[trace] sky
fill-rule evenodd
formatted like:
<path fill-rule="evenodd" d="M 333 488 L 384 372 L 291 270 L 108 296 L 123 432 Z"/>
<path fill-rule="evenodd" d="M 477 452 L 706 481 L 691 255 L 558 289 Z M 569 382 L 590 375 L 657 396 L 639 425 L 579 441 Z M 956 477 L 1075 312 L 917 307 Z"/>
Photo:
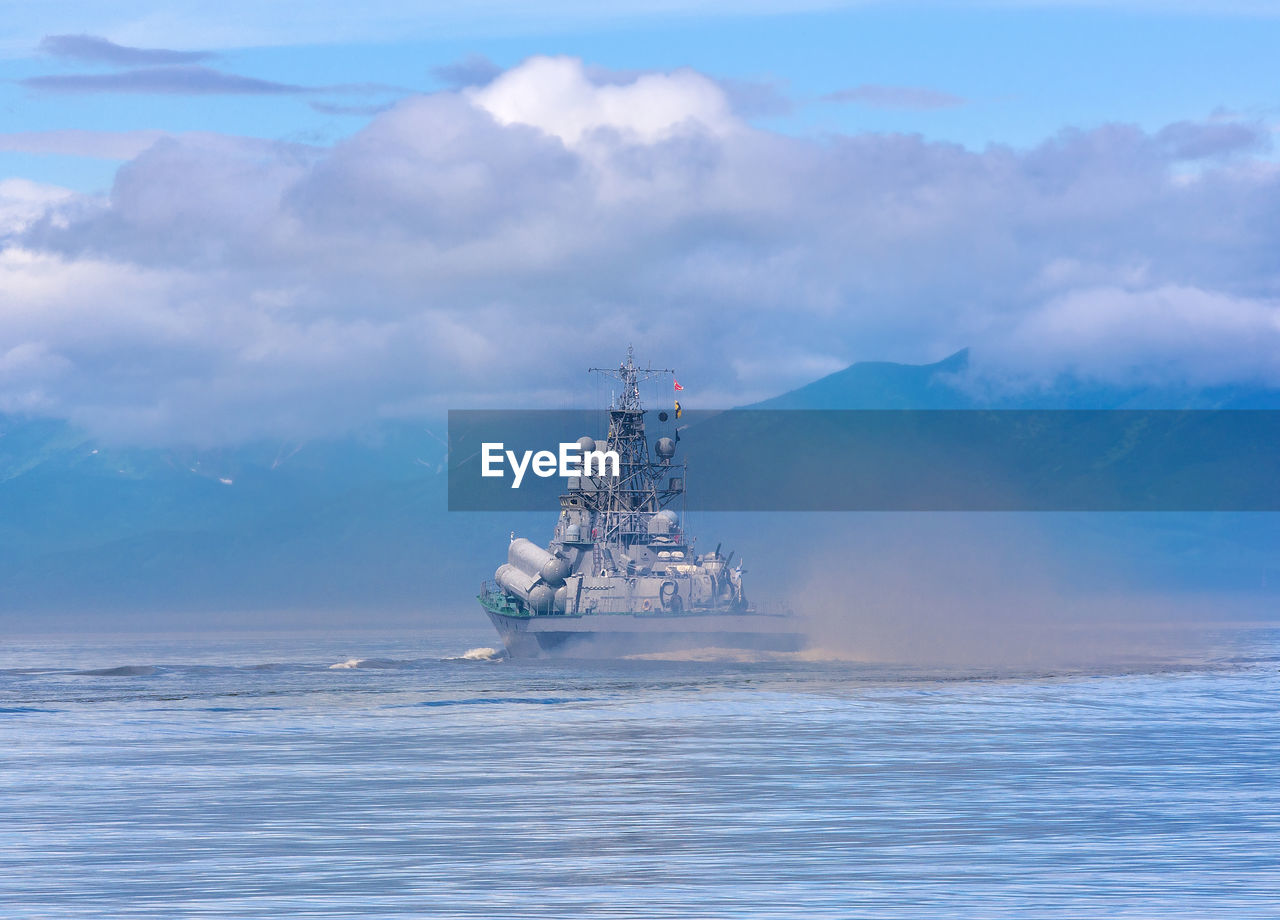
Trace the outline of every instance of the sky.
<path fill-rule="evenodd" d="M 1112 382 L 1280 385 L 1280 174 L 1274 149 L 1280 117 L 1280 2 L 774 2 L 481 4 L 277 2 L 5 2 L 0 2 L 0 413 L 63 418 L 120 442 L 228 444 L 255 437 L 335 434 L 379 418 L 437 414 L 450 407 L 575 404 L 585 367 L 616 360 L 629 342 L 658 365 L 674 366 L 697 406 L 734 405 L 769 396 L 860 360 L 932 361 L 969 346 L 973 374 L 1008 387 L 1047 386 L 1064 374 Z"/>

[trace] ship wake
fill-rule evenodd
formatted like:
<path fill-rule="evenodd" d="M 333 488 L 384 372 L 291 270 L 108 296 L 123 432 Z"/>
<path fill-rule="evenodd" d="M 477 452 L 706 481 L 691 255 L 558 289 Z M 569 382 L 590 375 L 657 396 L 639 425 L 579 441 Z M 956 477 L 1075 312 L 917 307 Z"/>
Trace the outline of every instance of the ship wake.
<path fill-rule="evenodd" d="M 479 647 L 470 649 L 460 656 L 446 657 L 442 661 L 496 661 L 504 659 L 507 656 L 505 651 L 489 647 Z"/>

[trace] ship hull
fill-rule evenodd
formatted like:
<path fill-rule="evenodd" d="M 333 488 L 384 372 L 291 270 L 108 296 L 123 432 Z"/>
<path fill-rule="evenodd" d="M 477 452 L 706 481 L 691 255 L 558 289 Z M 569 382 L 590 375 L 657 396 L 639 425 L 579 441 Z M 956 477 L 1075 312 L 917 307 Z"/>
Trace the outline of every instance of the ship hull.
<path fill-rule="evenodd" d="M 768 652 L 794 652 L 803 650 L 808 644 L 807 637 L 797 629 L 795 618 L 747 613 L 684 614 L 667 616 L 650 614 L 613 614 L 570 616 L 510 616 L 486 607 L 486 611 L 511 658 L 608 658 L 711 649 Z"/>

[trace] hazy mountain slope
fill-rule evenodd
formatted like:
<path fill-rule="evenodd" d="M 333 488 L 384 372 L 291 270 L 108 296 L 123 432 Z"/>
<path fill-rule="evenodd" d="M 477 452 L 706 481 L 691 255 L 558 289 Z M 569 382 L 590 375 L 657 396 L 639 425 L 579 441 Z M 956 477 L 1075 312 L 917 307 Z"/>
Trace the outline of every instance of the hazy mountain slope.
<path fill-rule="evenodd" d="M 970 408 L 974 400 L 955 385 L 968 366 L 969 351 L 965 349 L 935 363 L 926 365 L 908 365 L 885 362 L 860 362 L 799 388 L 747 407 L 754 409 L 957 409 Z"/>
<path fill-rule="evenodd" d="M 353 611 L 422 610 L 469 616 L 476 586 L 501 561 L 510 529 L 544 541 L 554 522 L 555 508 L 534 514 L 451 514 L 446 511 L 444 423 L 385 422 L 353 436 L 303 443 L 262 443 L 215 450 L 120 448 L 97 442 L 62 422 L 0 418 L 0 614 L 16 611 L 334 609 Z M 1165 515 L 1041 515 L 1031 525 L 1048 545 L 1057 565 L 1078 583 L 1172 585 L 1188 590 L 1270 590 L 1279 585 L 1280 530 L 1269 515 Z M 1156 407 L 1174 405 L 1280 406 L 1276 391 L 1238 387 L 1205 392 L 1104 387 L 1066 379 L 1050 390 L 980 399 L 965 381 L 966 352 L 927 366 L 861 363 L 753 407 L 784 409 L 1022 407 Z M 780 584 L 795 575 L 810 546 L 822 551 L 857 542 L 878 528 L 929 530 L 928 516 L 697 514 L 692 526 L 705 542 L 723 540 L 757 563 L 760 580 Z"/>
<path fill-rule="evenodd" d="M 1046 382 L 999 382 L 970 374 L 970 352 L 967 348 L 933 364 L 909 365 L 884 362 L 860 362 L 790 392 L 744 407 L 754 409 L 924 409 L 1280 409 L 1280 389 L 1239 385 L 1199 387 L 1180 385 L 1118 385 L 1063 375 Z"/>

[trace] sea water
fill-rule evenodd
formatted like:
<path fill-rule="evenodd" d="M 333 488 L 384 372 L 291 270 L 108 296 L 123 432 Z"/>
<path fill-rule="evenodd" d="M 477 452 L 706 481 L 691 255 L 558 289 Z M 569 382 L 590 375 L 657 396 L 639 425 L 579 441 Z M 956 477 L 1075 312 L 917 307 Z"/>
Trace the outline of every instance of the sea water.
<path fill-rule="evenodd" d="M 1195 661 L 1060 671 L 951 669 L 811 661 L 521 662 L 491 658 L 485 633 L 9 638 L 0 659 L 0 917 L 63 917 L 671 917 L 676 918 L 1023 917 L 1280 917 L 1280 633 L 1255 628 Z"/>

